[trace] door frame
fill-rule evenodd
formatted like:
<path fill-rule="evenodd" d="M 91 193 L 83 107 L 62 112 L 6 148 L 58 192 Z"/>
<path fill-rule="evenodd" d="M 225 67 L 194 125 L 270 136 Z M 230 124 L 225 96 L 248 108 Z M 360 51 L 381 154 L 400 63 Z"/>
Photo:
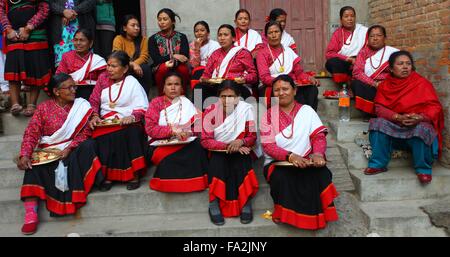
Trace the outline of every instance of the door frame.
<path fill-rule="evenodd" d="M 146 33 L 147 31 L 146 14 L 146 0 L 140 0 L 140 8 L 141 26 L 141 33 L 143 37 L 147 37 Z"/>

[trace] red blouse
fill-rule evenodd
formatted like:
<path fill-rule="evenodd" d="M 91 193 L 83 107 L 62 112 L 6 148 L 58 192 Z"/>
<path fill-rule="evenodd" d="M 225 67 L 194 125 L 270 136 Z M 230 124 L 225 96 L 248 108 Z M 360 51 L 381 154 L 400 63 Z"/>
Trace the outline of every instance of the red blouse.
<path fill-rule="evenodd" d="M 277 132 L 273 131 L 273 128 L 268 124 L 272 124 L 272 119 L 270 109 L 266 113 L 266 114 L 263 118 L 261 125 L 261 137 L 266 139 L 271 136 L 270 140 L 266 140 L 271 143 L 261 142 L 264 152 L 266 153 L 276 160 L 282 161 L 286 160 L 286 156 L 290 152 L 276 145 L 275 138 Z M 327 148 L 326 135 L 323 131 L 311 139 L 312 153 L 317 154 L 324 156 Z M 302 105 L 296 102 L 294 107 L 290 114 L 280 111 L 279 122 L 279 128 L 281 132 L 283 130 L 292 123 L 291 117 L 295 117 L 300 109 Z"/>
<path fill-rule="evenodd" d="M 114 81 L 109 78 L 109 75 L 106 71 L 99 75 L 97 82 L 89 99 L 89 101 L 92 107 L 93 111 L 93 113 L 100 114 L 101 97 L 102 91 L 102 90 L 109 87 L 114 84 Z M 140 111 L 133 111 L 132 114 L 135 118 L 135 122 L 141 121 L 144 117 L 144 113 Z"/>
<path fill-rule="evenodd" d="M 342 48 L 344 44 L 344 43 L 343 39 L 347 39 L 350 35 L 351 36 L 352 32 L 345 29 L 341 26 L 334 32 L 327 47 L 325 56 L 327 60 L 333 58 L 338 58 L 345 61 L 348 57 L 339 53 L 339 52 Z"/>
<path fill-rule="evenodd" d="M 258 70 L 259 78 L 265 86 L 271 86 L 274 79 L 270 73 L 270 67 L 278 56 L 282 54 L 282 47 L 274 48 L 266 44 L 265 46 L 260 48 L 256 57 L 257 66 Z M 307 80 L 311 77 L 304 72 L 300 62 L 302 58 L 298 57 L 294 60 L 293 69 L 288 75 L 295 80 Z M 281 61 L 283 61 L 283 57 L 277 58 Z M 271 58 L 273 54 L 274 59 Z M 271 54 L 270 50 L 272 51 L 272 55 Z"/>
<path fill-rule="evenodd" d="M 57 74 L 62 73 L 70 74 L 77 71 L 82 68 L 89 59 L 90 55 L 90 54 L 85 55 L 87 56 L 81 57 L 81 56 L 77 54 L 75 50 L 73 50 L 66 53 L 64 53 L 55 73 Z M 98 78 L 100 74 L 104 72 L 106 68 L 105 69 L 99 70 L 94 71 L 89 73 L 89 75 L 87 79 L 96 81 Z"/>
<path fill-rule="evenodd" d="M 25 156 L 30 157 L 43 136 L 50 136 L 58 130 L 64 123 L 68 116 L 73 104 L 69 104 L 64 107 L 58 106 L 53 98 L 45 101 L 38 105 L 36 110 L 33 116 L 30 120 L 24 134 L 20 152 L 20 156 Z M 87 139 L 92 135 L 89 126 L 85 126 L 75 137 L 72 142 L 68 147 L 70 149 L 76 148 L 79 144 Z"/>
<path fill-rule="evenodd" d="M 246 49 L 243 49 L 237 53 L 231 61 L 230 67 L 226 77 L 230 78 L 243 77 L 245 78 L 246 84 L 253 84 L 258 81 L 257 72 L 250 52 Z M 224 48 L 220 48 L 213 52 L 213 53 L 209 58 L 204 72 L 202 78 L 210 79 L 215 69 L 219 68 L 222 61 L 225 57 L 227 53 L 222 49 Z"/>
<path fill-rule="evenodd" d="M 365 64 L 367 59 L 374 55 L 379 51 L 377 50 L 373 50 L 369 47 L 363 47 L 357 56 L 353 69 L 353 78 L 371 86 L 375 83 L 375 81 L 382 81 L 386 79 L 386 78 L 389 74 L 389 69 L 386 69 L 377 76 L 376 80 L 375 80 L 371 78 L 365 74 Z"/>
<path fill-rule="evenodd" d="M 218 127 L 222 124 L 226 117 L 223 114 L 223 119 L 216 122 L 214 118 L 210 121 L 206 122 L 203 122 L 202 131 L 201 142 L 202 146 L 206 149 L 223 150 L 227 149 L 228 144 L 218 141 L 214 139 L 214 129 Z M 245 127 L 245 131 L 241 133 L 238 138 L 243 140 L 246 147 L 251 147 L 255 145 L 257 137 L 255 128 L 255 122 L 247 121 Z M 207 116 L 210 117 L 209 113 L 215 113 L 219 110 L 216 109 L 216 104 L 212 104 L 203 112 L 203 117 Z M 216 117 L 216 115 L 213 116 Z"/>

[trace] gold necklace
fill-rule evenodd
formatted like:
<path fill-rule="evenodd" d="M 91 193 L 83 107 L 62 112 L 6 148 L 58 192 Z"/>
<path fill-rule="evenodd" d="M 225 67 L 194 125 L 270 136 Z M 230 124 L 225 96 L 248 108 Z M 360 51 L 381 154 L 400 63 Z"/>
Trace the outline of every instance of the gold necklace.
<path fill-rule="evenodd" d="M 18 0 L 15 2 L 11 0 L 9 0 L 10 3 L 14 5 L 19 3 L 23 0 Z"/>

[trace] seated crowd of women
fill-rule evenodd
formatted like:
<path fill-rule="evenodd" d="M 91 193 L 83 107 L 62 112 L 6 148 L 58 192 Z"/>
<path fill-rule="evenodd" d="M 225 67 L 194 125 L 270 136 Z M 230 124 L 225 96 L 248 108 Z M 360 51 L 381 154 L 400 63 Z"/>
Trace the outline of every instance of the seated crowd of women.
<path fill-rule="evenodd" d="M 26 170 L 21 195 L 25 208 L 24 234 L 35 233 L 39 222 L 37 213 L 38 201 L 43 200 L 52 216 L 73 214 L 86 203 L 88 194 L 95 184 L 102 191 L 109 191 L 115 182 L 126 182 L 128 191 L 140 187 L 140 180 L 152 164 L 157 168 L 149 183 L 150 188 L 157 191 L 184 193 L 209 189 L 209 217 L 214 224 L 223 225 L 226 217 L 239 217 L 243 225 L 253 221 L 252 201 L 260 188 L 253 162 L 264 155 L 264 176 L 270 186 L 274 207 L 272 219 L 275 223 L 285 223 L 303 229 L 320 229 L 339 218 L 333 201 L 339 195 L 332 181 L 332 174 L 326 166 L 327 131 L 316 112 L 319 81 L 304 72 L 291 36 L 285 32 L 286 12 L 277 8 L 271 12 L 262 37 L 250 27 L 250 13 L 240 9 L 235 16 L 236 28 L 225 23 L 218 28 L 218 42 L 209 38 L 209 25 L 202 20 L 194 25 L 195 40 L 189 45 L 185 35 L 175 30 L 175 13 L 166 7 L 156 14 L 161 31 L 146 39 L 140 36 L 139 21 L 133 16 L 126 16 L 122 32 L 114 41 L 112 54 L 105 60 L 91 51 L 94 36 L 84 28 L 74 33 L 74 50 L 64 53 L 55 75 L 50 80 L 47 90 L 52 97 L 38 106 L 25 132 L 18 164 L 19 169 Z M 370 138 L 375 150 L 365 174 L 374 174 L 386 170 L 393 142 L 405 140 L 415 155 L 415 167 L 422 182 L 431 181 L 431 164 L 440 145 L 443 122 L 442 108 L 430 83 L 413 71 L 413 60 L 409 53 L 385 46 L 386 30 L 378 24 L 367 29 L 355 23 L 355 10 L 345 6 L 341 11 L 342 27 L 335 32 L 327 52 L 327 66 L 337 83 L 350 82 L 357 100 L 363 102 L 356 107 L 380 116 L 370 122 Z M 267 110 L 259 123 L 256 107 L 244 100 L 258 94 L 263 96 Z M 33 162 L 36 151 L 55 152 L 59 161 L 45 163 Z M 147 72 L 153 73 L 159 96 L 148 102 Z M 185 94 L 191 89 L 203 92 L 202 107 L 197 107 Z M 143 65 L 149 58 L 153 60 L 151 68 Z M 418 94 L 425 96 L 419 99 L 412 97 Z M 368 44 L 364 36 L 367 30 Z"/>

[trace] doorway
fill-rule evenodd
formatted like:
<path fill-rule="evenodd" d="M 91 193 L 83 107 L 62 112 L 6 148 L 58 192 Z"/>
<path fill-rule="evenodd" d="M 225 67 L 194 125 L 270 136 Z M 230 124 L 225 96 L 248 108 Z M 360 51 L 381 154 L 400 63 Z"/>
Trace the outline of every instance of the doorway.
<path fill-rule="evenodd" d="M 138 1 L 136 0 L 129 1 L 119 0 L 113 0 L 114 8 L 116 23 L 116 30 L 117 34 L 119 34 L 121 30 L 124 15 L 131 14 L 137 16 L 141 23 L 141 32 L 145 37 L 146 28 L 145 30 L 146 24 L 145 17 L 146 16 L 142 14 L 144 10 L 144 14 L 145 14 L 145 1 L 143 0 Z"/>

